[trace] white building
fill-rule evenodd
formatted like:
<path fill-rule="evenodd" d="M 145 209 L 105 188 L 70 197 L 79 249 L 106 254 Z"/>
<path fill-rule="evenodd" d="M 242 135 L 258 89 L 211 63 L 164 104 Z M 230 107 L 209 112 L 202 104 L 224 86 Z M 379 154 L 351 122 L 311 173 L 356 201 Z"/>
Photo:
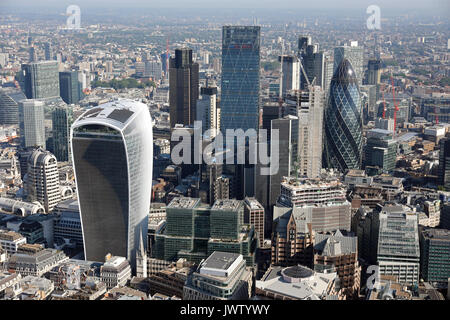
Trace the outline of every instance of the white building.
<path fill-rule="evenodd" d="M 7 254 L 11 255 L 16 253 L 19 246 L 26 243 L 26 238 L 20 234 L 13 231 L 4 231 L 0 230 L 0 247 L 1 247 L 5 250 Z"/>
<path fill-rule="evenodd" d="M 112 256 L 103 265 L 100 270 L 101 281 L 106 284 L 108 290 L 112 288 L 124 286 L 128 283 L 126 282 L 131 279 L 131 268 L 128 262 L 125 257 Z"/>
<path fill-rule="evenodd" d="M 37 201 L 43 205 L 47 213 L 52 211 L 61 199 L 57 161 L 55 156 L 51 153 L 40 148 L 32 153 L 27 162 L 28 168 L 27 192 L 28 200 L 32 202 Z"/>

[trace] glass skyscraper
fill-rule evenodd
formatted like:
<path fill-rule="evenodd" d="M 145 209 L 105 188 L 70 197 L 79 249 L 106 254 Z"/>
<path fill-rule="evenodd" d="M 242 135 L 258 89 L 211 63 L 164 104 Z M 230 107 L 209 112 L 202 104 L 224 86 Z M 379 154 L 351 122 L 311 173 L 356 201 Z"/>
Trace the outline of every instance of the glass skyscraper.
<path fill-rule="evenodd" d="M 44 116 L 44 104 L 42 101 L 30 99 L 24 99 L 19 102 L 19 117 L 20 139 L 22 148 L 35 147 L 41 147 L 44 149 L 46 148 Z"/>
<path fill-rule="evenodd" d="M 70 159 L 69 140 L 70 130 L 70 126 L 72 122 L 72 110 L 66 107 L 56 107 L 52 113 L 53 139 L 53 152 L 57 159 L 57 160 L 62 162 L 72 160 Z"/>
<path fill-rule="evenodd" d="M 260 26 L 224 26 L 222 36 L 222 61 L 221 129 L 224 134 L 227 129 L 253 129 L 258 130 L 259 122 L 259 102 L 260 80 Z"/>
<path fill-rule="evenodd" d="M 22 82 L 21 87 L 28 99 L 37 99 L 59 97 L 60 93 L 58 69 L 58 61 L 42 61 L 22 65 Z"/>
<path fill-rule="evenodd" d="M 136 265 L 136 253 L 139 248 L 140 236 L 147 238 L 147 225 L 150 203 L 152 180 L 152 148 L 153 142 L 151 117 L 146 105 L 132 100 L 122 99 L 101 105 L 87 111 L 71 126 L 71 142 L 75 176 L 83 231 L 85 259 L 93 261 L 102 261 L 108 253 L 115 255 L 127 257 L 132 267 Z"/>
<path fill-rule="evenodd" d="M 79 75 L 78 71 L 68 71 L 64 72 L 60 72 L 59 75 L 60 95 L 63 101 L 69 104 L 74 104 L 78 102 L 82 97 L 81 84 L 78 79 L 78 75 Z"/>
<path fill-rule="evenodd" d="M 27 99 L 23 93 L 20 89 L 12 88 L 0 88 L 0 125 L 16 125 L 19 123 L 18 110 L 18 103 L 20 100 Z"/>
<path fill-rule="evenodd" d="M 324 160 L 325 167 L 338 169 L 344 173 L 347 169 L 360 169 L 362 162 L 362 120 L 360 91 L 355 73 L 349 61 L 344 58 L 334 74 L 330 84 L 330 89 L 328 103 L 325 113 L 324 120 L 325 135 Z"/>

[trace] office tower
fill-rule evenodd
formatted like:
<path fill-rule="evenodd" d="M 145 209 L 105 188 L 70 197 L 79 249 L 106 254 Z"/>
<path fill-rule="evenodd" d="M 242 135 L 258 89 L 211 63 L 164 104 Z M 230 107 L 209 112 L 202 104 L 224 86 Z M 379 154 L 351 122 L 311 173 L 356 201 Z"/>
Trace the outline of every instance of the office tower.
<path fill-rule="evenodd" d="M 64 162 L 67 161 L 71 161 L 70 149 L 69 144 L 70 131 L 70 127 L 72 123 L 72 110 L 66 107 L 58 107 L 53 110 L 52 115 L 53 139 L 53 152 L 58 161 Z"/>
<path fill-rule="evenodd" d="M 81 98 L 82 92 L 81 85 L 79 81 L 79 71 L 66 71 L 64 72 L 59 72 L 59 79 L 60 95 L 63 101 L 69 104 L 74 104 L 78 103 Z"/>
<path fill-rule="evenodd" d="M 431 122 L 436 123 L 436 120 L 441 123 L 450 123 L 450 99 L 446 96 L 439 96 L 435 97 L 425 97 L 421 99 L 420 104 L 420 115 L 424 117 L 427 121 Z M 396 98 L 397 100 L 397 93 Z"/>
<path fill-rule="evenodd" d="M 332 271 L 337 273 L 340 279 L 340 288 L 344 289 L 344 293 L 350 298 L 354 298 L 358 297 L 360 286 L 361 268 L 358 261 L 358 252 L 357 237 L 338 230 L 330 234 L 326 233 L 316 233 L 314 241 L 314 270 L 320 272 Z"/>
<path fill-rule="evenodd" d="M 225 134 L 227 129 L 241 129 L 245 131 L 249 129 L 258 130 L 259 118 L 260 66 L 260 26 L 224 26 L 222 30 L 222 50 L 221 121 L 221 131 Z"/>
<path fill-rule="evenodd" d="M 169 69 L 168 62 L 170 58 L 170 53 L 165 52 L 160 55 L 162 67 L 162 71 L 163 71 L 165 76 L 167 77 Z"/>
<path fill-rule="evenodd" d="M 313 179 L 289 177 L 285 177 L 281 183 L 281 187 L 280 196 L 277 202 L 278 207 L 298 208 L 298 213 L 304 217 L 306 223 L 310 223 L 313 231 L 320 232 L 328 232 L 338 230 L 343 230 L 350 231 L 351 227 L 351 204 L 346 200 L 347 187 L 334 177 L 328 177 Z"/>
<path fill-rule="evenodd" d="M 215 251 L 204 261 L 202 261 L 196 271 L 189 275 L 183 290 L 183 300 L 248 300 L 252 295 L 252 284 L 253 282 L 251 269 L 247 268 L 242 255 L 234 253 Z"/>
<path fill-rule="evenodd" d="M 27 99 L 23 93 L 20 89 L 12 88 L 0 88 L 0 125 L 15 125 L 19 124 L 18 105 L 20 100 Z"/>
<path fill-rule="evenodd" d="M 206 258 L 215 251 L 229 252 L 242 254 L 248 266 L 253 266 L 255 262 L 255 251 L 258 245 L 253 226 L 244 223 L 244 208 L 243 201 L 227 199 L 217 200 L 213 206 L 202 204 L 199 198 L 176 197 L 172 200 L 166 208 L 166 225 L 163 231 L 156 235 L 156 241 L 154 251 L 154 258 L 169 261 L 175 261 L 180 258 L 185 258 L 189 261 L 197 263 Z"/>
<path fill-rule="evenodd" d="M 21 142 L 21 148 L 36 147 L 41 147 L 45 149 L 46 145 L 45 135 L 44 114 L 44 104 L 42 101 L 30 99 L 26 99 L 19 102 L 19 122 Z"/>
<path fill-rule="evenodd" d="M 28 201 L 32 202 L 37 201 L 43 205 L 47 213 L 51 212 L 60 200 L 59 175 L 56 157 L 51 153 L 40 148 L 37 148 L 31 155 L 28 160 L 28 171 L 27 169 L 28 178 L 26 183 L 27 197 Z"/>
<path fill-rule="evenodd" d="M 326 51 L 323 56 L 324 58 L 323 79 L 323 90 L 324 88 L 325 97 L 328 97 L 328 92 L 332 77 L 333 77 L 334 71 L 334 55 L 333 51 Z"/>
<path fill-rule="evenodd" d="M 53 60 L 53 53 L 52 46 L 50 42 L 48 42 L 44 44 L 45 58 L 45 60 Z"/>
<path fill-rule="evenodd" d="M 343 172 L 348 169 L 360 169 L 362 160 L 362 121 L 360 92 L 355 73 L 349 61 L 345 58 L 340 64 L 333 77 L 330 86 L 328 104 L 324 116 L 325 139 L 324 148 L 324 166 L 330 168 L 335 168 Z"/>
<path fill-rule="evenodd" d="M 377 263 L 379 266 L 379 271 L 381 275 L 393 275 L 397 276 L 399 282 L 411 285 L 419 285 L 419 268 L 420 256 L 418 226 L 418 218 L 416 213 L 408 211 L 400 205 L 394 205 L 392 206 L 385 206 L 379 214 L 377 223 L 373 225 L 378 235 L 377 256 Z M 375 245 L 376 241 L 371 244 Z"/>
<path fill-rule="evenodd" d="M 439 163 L 439 184 L 445 188 L 445 190 L 450 191 L 450 138 L 440 139 Z"/>
<path fill-rule="evenodd" d="M 60 96 L 58 65 L 57 61 L 42 61 L 22 65 L 23 79 L 23 84 L 22 89 L 29 100 L 30 99 L 38 99 L 56 97 Z"/>
<path fill-rule="evenodd" d="M 254 198 L 244 198 L 244 223 L 249 224 L 254 226 L 259 242 L 259 247 L 262 248 L 264 241 L 264 221 L 265 211 L 263 206 Z"/>
<path fill-rule="evenodd" d="M 39 61 L 38 60 L 36 50 L 34 46 L 31 46 L 29 49 L 29 61 L 30 63 L 35 62 Z"/>
<path fill-rule="evenodd" d="M 71 128 L 71 145 L 80 211 L 82 219 L 85 259 L 95 261 L 102 261 L 106 254 L 120 255 L 128 259 L 134 271 L 140 235 L 146 238 L 147 232 L 147 222 L 150 203 L 152 176 L 152 122 L 147 105 L 131 100 L 121 99 L 100 105 L 87 111 L 75 121 Z"/>
<path fill-rule="evenodd" d="M 262 129 L 265 129 L 267 134 L 267 139 L 268 143 L 270 143 L 271 137 L 271 125 L 272 120 L 280 118 L 280 108 L 278 103 L 269 103 L 262 106 Z M 283 113 L 281 116 L 284 116 Z"/>
<path fill-rule="evenodd" d="M 368 62 L 367 84 L 372 85 L 378 85 L 380 84 L 381 74 L 381 60 L 377 59 L 370 59 Z"/>
<path fill-rule="evenodd" d="M 202 133 L 205 133 L 206 130 L 211 130 L 211 138 L 216 136 L 220 129 L 220 123 L 217 105 L 217 87 L 209 87 L 202 87 L 200 92 L 201 94 L 197 103 L 197 113 L 196 120 L 202 122 Z"/>
<path fill-rule="evenodd" d="M 445 286 L 450 276 L 450 261 L 449 257 L 450 251 L 450 230 L 430 228 L 426 228 L 420 232 L 420 244 L 421 276 L 426 282 L 438 283 Z"/>
<path fill-rule="evenodd" d="M 441 205 L 441 201 L 439 200 L 433 200 L 431 201 L 429 200 L 424 202 L 424 211 L 428 218 L 428 226 L 431 227 L 437 227 L 440 225 Z"/>
<path fill-rule="evenodd" d="M 298 54 L 303 67 L 307 77 L 306 80 L 304 73 L 300 71 L 300 85 L 301 89 L 308 89 L 308 80 L 311 85 L 316 85 L 324 87 L 324 64 L 325 60 L 323 51 L 319 51 L 319 44 L 311 44 L 311 37 L 300 37 L 298 45 L 299 49 Z"/>
<path fill-rule="evenodd" d="M 278 61 L 282 62 L 282 72 L 281 87 L 281 91 L 283 96 L 293 90 L 300 90 L 300 67 L 299 62 L 297 57 L 293 56 L 280 56 Z"/>
<path fill-rule="evenodd" d="M 270 193 L 269 206 L 273 206 L 275 204 L 280 193 L 280 185 L 284 176 L 294 175 L 296 170 L 297 157 L 298 153 L 298 141 L 299 135 L 298 131 L 299 127 L 298 121 L 298 117 L 288 115 L 283 118 L 272 120 L 271 131 L 272 131 L 271 138 L 271 155 L 277 156 L 273 152 L 275 144 L 278 143 L 279 160 L 278 161 L 278 171 L 273 170 L 274 174 L 270 175 Z M 276 136 L 274 136 L 274 130 L 278 130 L 278 141 L 275 140 Z"/>
<path fill-rule="evenodd" d="M 394 170 L 396 166 L 397 144 L 396 140 L 393 139 L 392 131 L 389 131 L 381 129 L 373 129 L 368 131 L 366 137 L 367 137 L 366 144 L 364 147 L 365 158 L 364 160 L 366 169 L 369 166 L 378 168 L 386 172 Z"/>
<path fill-rule="evenodd" d="M 323 129 L 324 95 L 324 90 L 318 86 L 310 86 L 308 92 L 308 102 L 300 101 L 299 106 L 297 111 L 299 128 L 298 129 L 298 163 L 299 175 L 311 178 L 315 178 L 319 176 L 322 168 L 322 141 Z"/>
<path fill-rule="evenodd" d="M 364 48 L 358 45 L 357 41 L 352 41 L 350 46 L 346 46 L 336 47 L 334 50 L 334 73 L 336 72 L 343 60 L 347 59 L 350 63 L 355 73 L 356 79 L 359 86 L 361 87 L 364 76 L 364 67 L 363 63 L 364 55 Z"/>
<path fill-rule="evenodd" d="M 171 128 L 174 128 L 176 124 L 189 125 L 193 125 L 196 117 L 196 105 L 199 94 L 199 67 L 198 63 L 194 63 L 192 57 L 192 50 L 187 48 L 175 49 L 175 57 L 170 59 L 169 77 L 170 89 L 169 103 L 170 105 L 170 122 Z"/>

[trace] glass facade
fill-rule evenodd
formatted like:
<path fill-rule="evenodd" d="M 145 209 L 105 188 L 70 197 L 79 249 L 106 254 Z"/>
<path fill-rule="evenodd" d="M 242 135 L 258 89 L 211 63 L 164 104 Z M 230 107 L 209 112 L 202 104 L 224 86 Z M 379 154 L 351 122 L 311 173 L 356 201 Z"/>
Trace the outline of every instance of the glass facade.
<path fill-rule="evenodd" d="M 44 61 L 42 62 L 38 62 L 22 65 L 23 79 L 23 84 L 22 89 L 29 100 L 30 99 L 38 99 L 56 97 L 60 96 L 59 78 L 58 69 L 58 61 Z"/>
<path fill-rule="evenodd" d="M 338 169 L 343 172 L 348 169 L 360 169 L 362 161 L 362 116 L 360 92 L 355 73 L 349 61 L 345 58 L 339 66 L 332 79 L 330 86 L 329 99 L 327 107 L 325 111 L 325 144 L 324 157 L 325 167 Z"/>
<path fill-rule="evenodd" d="M 136 252 L 139 248 L 140 235 L 146 238 L 147 234 L 152 178 L 152 129 L 150 114 L 146 105 L 133 101 L 124 99 L 101 105 L 92 113 L 92 109 L 79 117 L 72 127 L 71 141 L 79 204 L 80 208 L 86 259 L 94 261 L 103 261 L 106 254 L 110 253 L 119 256 L 127 257 L 132 267 L 135 267 Z"/>
<path fill-rule="evenodd" d="M 59 75 L 60 95 L 63 101 L 69 104 L 74 104 L 78 102 L 81 98 L 81 84 L 78 80 L 78 71 L 68 71 L 66 72 L 60 72 Z"/>
<path fill-rule="evenodd" d="M 250 128 L 258 130 L 259 122 L 259 102 L 260 80 L 260 27 L 256 26 L 224 26 L 222 36 L 222 83 L 221 88 L 222 92 L 221 97 L 221 131 L 226 134 L 226 129 L 236 129 L 240 128 L 245 131 Z"/>
<path fill-rule="evenodd" d="M 58 161 L 69 161 L 70 157 L 69 139 L 70 131 L 69 129 L 72 121 L 72 112 L 70 109 L 63 107 L 57 107 L 52 113 L 53 139 L 53 153 L 56 157 Z"/>
<path fill-rule="evenodd" d="M 18 110 L 18 101 L 26 99 L 25 95 L 20 90 L 16 89 L 12 89 L 0 88 L 0 125 L 16 125 L 19 123 Z"/>
<path fill-rule="evenodd" d="M 19 102 L 19 122 L 21 145 L 23 148 L 34 147 L 41 147 L 46 148 L 45 132 L 44 115 L 44 104 L 42 101 L 27 99 Z"/>

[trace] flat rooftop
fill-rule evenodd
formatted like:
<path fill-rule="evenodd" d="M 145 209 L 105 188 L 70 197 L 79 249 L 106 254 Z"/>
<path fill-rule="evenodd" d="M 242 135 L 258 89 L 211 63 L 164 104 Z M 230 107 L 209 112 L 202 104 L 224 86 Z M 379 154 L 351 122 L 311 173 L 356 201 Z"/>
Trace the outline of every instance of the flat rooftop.
<path fill-rule="evenodd" d="M 195 207 L 200 201 L 200 199 L 198 198 L 182 197 L 175 197 L 167 206 L 167 208 L 176 208 L 191 209 Z"/>
<path fill-rule="evenodd" d="M 240 254 L 215 251 L 202 263 L 202 268 L 204 267 L 213 269 L 224 270 L 224 271 L 229 269 L 228 268 L 240 257 Z"/>
<path fill-rule="evenodd" d="M 242 202 L 238 200 L 228 199 L 222 199 L 220 200 L 216 200 L 212 207 L 213 210 L 236 210 L 241 206 Z"/>

